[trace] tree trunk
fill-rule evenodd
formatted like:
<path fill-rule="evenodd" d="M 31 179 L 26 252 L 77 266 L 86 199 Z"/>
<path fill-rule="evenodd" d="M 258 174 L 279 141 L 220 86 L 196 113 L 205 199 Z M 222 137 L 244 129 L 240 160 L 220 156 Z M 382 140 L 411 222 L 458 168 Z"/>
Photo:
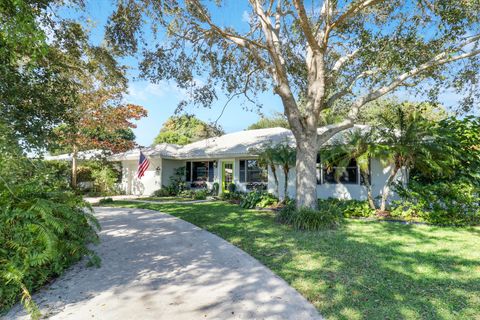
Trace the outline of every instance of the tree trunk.
<path fill-rule="evenodd" d="M 278 198 L 280 197 L 279 192 L 279 183 L 278 178 L 276 172 L 275 164 L 271 164 L 271 170 L 274 177 L 275 184 L 276 190 L 276 194 L 275 194 Z"/>
<path fill-rule="evenodd" d="M 367 189 L 367 200 L 370 208 L 376 210 L 376 205 L 373 196 L 372 191 L 372 187 L 370 183 L 370 175 L 368 174 L 362 174 L 362 176 L 364 180 L 366 189 Z"/>
<path fill-rule="evenodd" d="M 317 197 L 316 164 L 318 150 L 316 130 L 314 134 L 297 135 L 296 140 L 296 204 L 297 208 L 306 207 L 314 209 L 318 208 Z"/>
<path fill-rule="evenodd" d="M 390 188 L 392 184 L 399 169 L 395 164 L 388 178 L 385 186 L 383 189 L 382 197 L 381 202 L 380 211 L 382 211 L 382 212 L 386 210 L 386 203 L 390 192 Z"/>
<path fill-rule="evenodd" d="M 74 190 L 77 186 L 77 156 L 78 150 L 77 152 L 77 148 L 74 144 L 73 148 L 72 157 L 72 162 L 71 181 L 71 185 Z"/>
<path fill-rule="evenodd" d="M 285 201 L 288 197 L 288 181 L 289 169 L 288 167 L 284 167 L 283 169 L 284 173 L 284 199 Z"/>

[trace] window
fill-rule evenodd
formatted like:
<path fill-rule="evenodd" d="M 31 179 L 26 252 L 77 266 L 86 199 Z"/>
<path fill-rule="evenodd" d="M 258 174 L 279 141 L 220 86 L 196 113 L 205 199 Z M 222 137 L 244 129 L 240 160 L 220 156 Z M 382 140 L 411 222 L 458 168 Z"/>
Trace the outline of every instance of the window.
<path fill-rule="evenodd" d="M 252 184 L 252 189 L 254 184 L 266 184 L 268 175 L 266 168 L 260 167 L 257 160 L 253 159 L 251 160 L 240 160 L 239 162 L 240 170 L 239 175 L 240 173 L 239 181 L 249 183 L 247 184 Z"/>
<path fill-rule="evenodd" d="M 317 157 L 317 184 L 327 183 L 330 184 L 335 184 L 339 183 L 344 184 L 360 184 L 360 178 L 359 169 L 355 160 L 356 159 L 351 159 L 349 163 L 346 167 L 338 167 L 335 163 L 331 164 L 326 164 L 322 163 L 320 157 Z"/>
<path fill-rule="evenodd" d="M 214 161 L 187 161 L 186 164 L 186 181 L 198 184 L 198 183 L 213 182 L 214 178 Z"/>

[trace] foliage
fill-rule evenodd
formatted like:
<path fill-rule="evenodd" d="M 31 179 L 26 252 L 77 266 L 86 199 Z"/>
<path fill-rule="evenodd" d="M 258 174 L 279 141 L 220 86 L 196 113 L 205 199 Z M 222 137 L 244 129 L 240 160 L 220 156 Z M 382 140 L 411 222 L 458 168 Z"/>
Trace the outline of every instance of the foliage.
<path fill-rule="evenodd" d="M 153 144 L 167 143 L 183 145 L 207 138 L 219 136 L 224 134 L 224 131 L 216 126 L 207 123 L 199 119 L 193 115 L 187 115 L 175 116 L 170 117 L 163 125 L 158 135 L 154 140 Z"/>
<path fill-rule="evenodd" d="M 219 190 L 220 186 L 218 182 L 214 182 L 212 186 L 212 193 L 215 197 L 216 196 L 219 194 Z"/>
<path fill-rule="evenodd" d="M 69 24 L 65 21 L 59 18 L 54 21 L 50 18 L 46 8 L 57 10 L 59 2 L 52 0 L 5 0 L 0 5 L 0 111 L 2 115 L 0 122 L 7 126 L 16 140 L 21 142 L 25 147 L 42 148 L 52 137 L 52 128 L 66 120 L 66 116 L 75 104 L 75 84 L 62 74 L 68 67 L 53 55 L 54 45 L 46 42 L 47 34 L 64 38 L 62 33 L 56 33 L 58 29 Z M 70 3 L 75 6 L 80 2 L 75 0 Z"/>
<path fill-rule="evenodd" d="M 227 187 L 229 193 L 235 193 L 236 189 L 236 187 L 237 187 L 235 183 L 230 183 Z"/>
<path fill-rule="evenodd" d="M 234 203 L 240 203 L 240 202 L 244 196 L 244 193 L 239 191 L 235 191 L 231 192 L 224 192 L 220 194 L 220 199 L 226 201 L 230 201 Z"/>
<path fill-rule="evenodd" d="M 187 189 L 187 186 L 185 181 L 186 167 L 179 167 L 174 169 L 174 173 L 169 179 L 169 185 L 165 187 L 168 191 L 169 195 L 177 195 L 181 192 Z"/>
<path fill-rule="evenodd" d="M 283 198 L 286 199 L 288 198 L 288 184 L 290 168 L 295 166 L 296 158 L 296 149 L 290 145 L 288 141 L 284 141 L 283 143 L 280 143 L 274 146 L 273 155 L 273 159 L 274 163 L 278 165 L 282 168 L 284 177 L 284 187 Z"/>
<path fill-rule="evenodd" d="M 163 187 L 159 189 L 154 191 L 153 194 L 154 197 L 168 197 L 172 195 L 167 187 L 163 186 Z"/>
<path fill-rule="evenodd" d="M 342 138 L 345 140 L 338 142 L 334 141 L 332 146 L 322 148 L 320 152 L 320 156 L 322 163 L 327 166 L 335 164 L 339 168 L 335 172 L 338 176 L 344 173 L 351 159 L 355 160 L 360 172 L 363 182 L 367 191 L 368 204 L 374 210 L 376 206 L 372 192 L 370 165 L 370 160 L 377 155 L 379 137 L 374 135 L 374 129 L 369 129 L 365 131 L 358 129 L 343 133 Z"/>
<path fill-rule="evenodd" d="M 110 204 L 114 202 L 114 200 L 110 197 L 106 197 L 108 198 L 103 198 L 99 200 L 99 204 Z"/>
<path fill-rule="evenodd" d="M 282 209 L 280 209 L 276 216 L 277 221 L 285 224 L 292 225 L 295 229 L 300 230 L 314 231 L 319 230 L 337 228 L 343 223 L 343 216 L 341 208 L 335 202 L 321 202 L 321 207 L 317 210 L 309 208 L 302 208 L 298 209 L 293 201 L 289 201 Z"/>
<path fill-rule="evenodd" d="M 88 187 L 83 187 L 79 192 L 90 192 L 91 194 L 102 195 L 114 195 L 118 193 L 118 189 L 116 188 L 116 184 L 120 177 L 121 173 L 114 163 L 100 160 L 90 160 L 82 163 L 77 169 L 77 182 L 82 183 L 93 183 L 93 190 Z"/>
<path fill-rule="evenodd" d="M 33 317 L 38 317 L 38 311 L 29 293 L 56 276 L 73 263 L 86 256 L 97 261 L 94 252 L 89 248 L 89 244 L 99 242 L 95 231 L 99 229 L 98 223 L 90 211 L 88 204 L 69 190 L 67 181 L 58 175 L 56 168 L 42 161 L 29 159 L 22 153 L 21 149 L 8 138 L 4 130 L 0 136 L 0 241 L 2 245 L 0 252 L 0 312 L 4 311 L 21 298 L 24 305 Z"/>
<path fill-rule="evenodd" d="M 399 318 L 432 320 L 443 319 L 474 319 L 479 317 L 480 304 L 478 293 L 480 275 L 478 271 L 478 253 L 474 246 L 480 242 L 480 227 L 454 228 L 423 225 L 367 221 L 355 219 L 346 219 L 343 228 L 318 232 L 299 232 L 288 226 L 276 223 L 271 211 L 249 210 L 223 202 L 193 204 L 144 204 L 123 202 L 120 206 L 157 210 L 180 218 L 221 237 L 251 255 L 282 278 L 313 304 L 324 318 L 333 320 L 348 319 L 395 319 Z"/>
<path fill-rule="evenodd" d="M 278 203 L 278 198 L 271 194 L 267 192 L 263 191 L 251 191 L 253 192 L 246 193 L 243 197 L 239 205 L 244 208 L 251 209 L 256 207 L 265 208 L 274 205 Z"/>
<path fill-rule="evenodd" d="M 367 201 L 355 200 L 344 200 L 332 198 L 327 199 L 319 199 L 318 202 L 319 211 L 325 210 L 328 211 L 330 207 L 334 206 L 338 207 L 343 216 L 348 218 L 361 217 L 369 217 L 375 215 L 375 209 L 372 209 Z"/>
<path fill-rule="evenodd" d="M 209 194 L 209 191 L 205 189 L 200 189 L 202 190 L 195 190 L 194 194 L 193 195 L 193 199 L 196 200 L 205 200 Z"/>
<path fill-rule="evenodd" d="M 459 226 L 480 224 L 480 188 L 467 180 L 457 180 L 450 182 L 439 182 L 427 185 L 413 181 L 409 183 L 408 188 L 398 188 L 399 194 L 403 200 L 395 202 L 394 210 L 392 210 L 392 216 L 397 216 L 408 219 L 418 219 L 433 224 Z"/>
<path fill-rule="evenodd" d="M 342 224 L 342 216 L 341 212 L 338 208 L 334 206 L 330 206 L 330 207 L 319 210 L 308 208 L 301 208 L 296 210 L 292 218 L 292 225 L 295 229 L 300 230 L 314 231 L 319 230 L 337 228 Z"/>
<path fill-rule="evenodd" d="M 279 195 L 279 186 L 277 174 L 277 165 L 282 169 L 284 177 L 284 188 L 283 192 L 284 198 L 288 198 L 288 181 L 290 169 L 295 165 L 296 157 L 296 152 L 295 148 L 291 146 L 287 139 L 279 143 L 273 144 L 270 142 L 265 143 L 256 149 L 251 149 L 250 152 L 258 156 L 259 164 L 270 169 L 274 177 L 276 188 L 276 194 Z"/>
<path fill-rule="evenodd" d="M 290 129 L 289 125 L 288 120 L 283 114 L 279 113 L 271 117 L 267 117 L 263 116 L 255 123 L 251 124 L 247 129 L 248 130 L 262 129 L 269 128 L 280 127 Z"/>
<path fill-rule="evenodd" d="M 390 122 L 394 122 L 397 115 L 397 109 L 400 108 L 403 113 L 407 114 L 417 113 L 423 118 L 430 122 L 438 122 L 447 118 L 449 114 L 443 106 L 438 104 L 433 104 L 429 102 L 420 102 L 400 101 L 394 97 L 376 100 L 366 105 L 363 112 L 359 116 L 356 123 L 368 125 L 375 127 L 383 124 L 386 121 L 379 121 L 380 118 L 386 118 Z"/>

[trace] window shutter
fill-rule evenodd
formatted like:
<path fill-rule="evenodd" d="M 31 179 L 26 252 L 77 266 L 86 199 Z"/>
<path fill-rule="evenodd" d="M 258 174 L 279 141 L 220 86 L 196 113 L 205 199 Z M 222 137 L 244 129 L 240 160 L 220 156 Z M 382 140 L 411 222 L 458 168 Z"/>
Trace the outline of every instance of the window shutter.
<path fill-rule="evenodd" d="M 186 162 L 186 172 L 185 170 L 186 174 L 185 181 L 190 182 L 191 182 L 191 162 Z"/>
<path fill-rule="evenodd" d="M 213 182 L 214 178 L 214 163 L 215 162 L 212 161 L 208 162 L 208 180 L 209 182 Z"/>
<path fill-rule="evenodd" d="M 246 171 L 245 164 L 246 164 L 245 160 L 240 160 L 239 163 L 240 169 L 239 175 L 240 173 L 239 181 L 241 182 L 245 182 Z"/>

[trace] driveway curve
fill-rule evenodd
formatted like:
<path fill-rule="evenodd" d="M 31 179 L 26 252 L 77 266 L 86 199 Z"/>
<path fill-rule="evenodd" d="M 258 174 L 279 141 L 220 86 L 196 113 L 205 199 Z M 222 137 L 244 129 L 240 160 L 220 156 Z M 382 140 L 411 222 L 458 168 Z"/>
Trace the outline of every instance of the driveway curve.
<path fill-rule="evenodd" d="M 96 208 L 95 213 L 102 225 L 101 244 L 95 249 L 102 258 L 101 268 L 87 268 L 81 263 L 74 266 L 52 284 L 34 295 L 34 299 L 39 303 L 42 313 L 51 319 L 266 319 L 321 319 L 315 308 L 283 280 L 246 253 L 220 238 L 187 222 L 169 215 L 150 210 L 117 208 Z M 6 319 L 28 319 L 18 304 L 6 315 Z"/>

